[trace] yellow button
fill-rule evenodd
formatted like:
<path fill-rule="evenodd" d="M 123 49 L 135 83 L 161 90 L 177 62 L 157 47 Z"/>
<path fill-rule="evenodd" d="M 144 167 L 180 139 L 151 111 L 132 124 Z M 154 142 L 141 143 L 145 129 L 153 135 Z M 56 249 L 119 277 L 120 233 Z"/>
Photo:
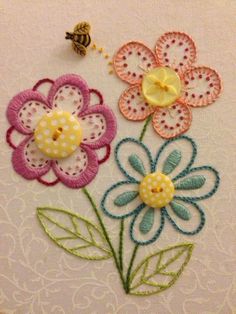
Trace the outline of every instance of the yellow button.
<path fill-rule="evenodd" d="M 170 203 L 173 198 L 175 191 L 174 185 L 173 184 L 169 177 L 161 173 L 156 172 L 146 175 L 140 184 L 139 189 L 139 193 L 140 197 L 144 203 L 151 207 L 157 208 L 161 208 L 165 206 L 169 203 Z"/>
<path fill-rule="evenodd" d="M 77 148 L 80 144 L 82 139 L 82 130 L 78 120 L 72 115 L 68 112 L 60 111 L 55 111 L 45 115 L 44 115 L 37 125 L 34 133 L 35 141 L 40 151 L 46 155 L 51 158 L 64 158 L 72 154 Z"/>
<path fill-rule="evenodd" d="M 168 106 L 172 104 L 180 97 L 181 91 L 181 81 L 177 73 L 173 69 L 166 67 L 157 67 L 147 73 L 144 77 L 142 81 L 142 92 L 144 97 L 149 104 L 153 106 L 157 106 L 164 107 Z"/>

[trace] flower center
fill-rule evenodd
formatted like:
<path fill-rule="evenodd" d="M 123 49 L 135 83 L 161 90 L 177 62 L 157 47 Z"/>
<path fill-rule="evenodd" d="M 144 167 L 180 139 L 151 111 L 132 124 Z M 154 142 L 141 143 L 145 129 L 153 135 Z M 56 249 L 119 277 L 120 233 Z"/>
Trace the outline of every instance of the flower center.
<path fill-rule="evenodd" d="M 164 107 L 168 106 L 172 104 L 180 97 L 181 91 L 181 82 L 180 78 L 176 72 L 172 69 L 167 67 L 158 67 L 149 71 L 144 77 L 142 81 L 142 90 L 144 97 L 149 104 L 153 106 L 157 106 Z"/>
<path fill-rule="evenodd" d="M 40 151 L 46 155 L 51 158 L 64 158 L 72 154 L 77 148 L 80 144 L 82 139 L 82 130 L 78 120 L 72 115 L 68 112 L 60 111 L 55 111 L 48 114 L 44 115 L 37 125 L 34 133 L 35 141 Z"/>
<path fill-rule="evenodd" d="M 174 185 L 168 176 L 164 175 L 165 174 L 158 172 L 154 172 L 156 173 L 147 174 L 142 181 L 139 186 L 139 193 L 140 197 L 144 203 L 151 207 L 156 207 L 161 208 L 165 206 L 169 203 L 170 203 L 173 198 L 175 190 Z"/>

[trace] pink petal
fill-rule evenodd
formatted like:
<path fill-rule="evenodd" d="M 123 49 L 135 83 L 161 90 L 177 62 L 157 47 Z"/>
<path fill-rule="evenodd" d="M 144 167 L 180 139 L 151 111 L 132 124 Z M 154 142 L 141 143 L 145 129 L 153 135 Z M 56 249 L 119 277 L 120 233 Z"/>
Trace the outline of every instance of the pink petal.
<path fill-rule="evenodd" d="M 60 77 L 56 80 L 49 91 L 48 100 L 52 105 L 53 109 L 57 109 L 65 111 L 70 112 L 76 115 L 84 110 L 88 107 L 90 99 L 90 94 L 89 89 L 87 84 L 80 76 L 73 74 L 68 74 Z"/>
<path fill-rule="evenodd" d="M 33 137 L 29 136 L 23 141 L 21 143 L 14 151 L 12 156 L 12 160 L 13 166 L 16 172 L 25 178 L 30 180 L 34 179 L 39 178 L 44 175 L 50 170 L 51 164 L 49 160 L 39 150 L 36 145 Z"/>
<path fill-rule="evenodd" d="M 95 149 L 100 148 L 108 144 L 112 141 L 115 136 L 117 127 L 116 123 L 116 119 L 113 113 L 109 107 L 105 105 L 95 105 L 90 107 L 78 117 L 80 123 L 82 128 L 83 136 L 82 142 L 90 147 Z"/>
<path fill-rule="evenodd" d="M 168 139 L 178 136 L 188 130 L 191 124 L 192 118 L 192 116 L 190 108 L 186 105 L 177 102 L 169 108 L 162 108 L 158 107 L 153 116 L 153 121 L 152 121 L 155 131 L 162 137 Z"/>
<path fill-rule="evenodd" d="M 96 153 L 91 149 L 85 145 L 81 145 L 70 157 L 63 159 L 59 159 L 53 163 L 53 169 L 58 178 L 67 186 L 73 188 L 80 188 L 85 186 L 93 180 L 96 175 L 98 171 L 98 162 Z"/>
<path fill-rule="evenodd" d="M 187 72 L 183 77 L 183 92 L 180 101 L 181 101 L 193 107 L 199 107 L 208 105 L 214 102 L 220 94 L 222 88 L 221 81 L 220 77 L 216 71 L 207 67 L 196 67 Z"/>
<path fill-rule="evenodd" d="M 111 151 L 111 148 L 109 144 L 101 148 L 96 150 L 96 152 L 98 159 L 98 163 L 101 164 L 105 162 L 109 159 Z"/>
<path fill-rule="evenodd" d="M 181 75 L 192 66 L 196 59 L 196 49 L 194 41 L 187 34 L 178 32 L 167 32 L 160 37 L 157 42 L 156 47 L 156 53 L 158 62 L 162 66 L 168 66 L 174 69 Z"/>
<path fill-rule="evenodd" d="M 41 94 L 39 92 L 30 90 L 26 90 L 16 95 L 10 102 L 7 109 L 7 117 L 11 125 L 15 127 L 15 129 L 21 133 L 26 134 L 32 134 L 40 118 L 45 114 L 50 111 L 50 106 L 47 102 L 46 98 Z"/>
<path fill-rule="evenodd" d="M 137 121 L 141 121 L 145 119 L 151 114 L 154 112 L 154 107 L 150 106 L 145 100 L 142 95 L 141 86 L 139 85 L 135 85 L 128 88 L 128 89 L 124 91 L 119 100 L 119 107 L 121 112 L 128 120 Z"/>
<path fill-rule="evenodd" d="M 117 74 L 120 78 L 130 84 L 134 84 L 141 83 L 143 76 L 145 72 L 157 66 L 157 63 L 155 55 L 150 49 L 143 44 L 138 42 L 133 41 L 126 44 L 120 48 L 114 57 L 114 67 Z"/>

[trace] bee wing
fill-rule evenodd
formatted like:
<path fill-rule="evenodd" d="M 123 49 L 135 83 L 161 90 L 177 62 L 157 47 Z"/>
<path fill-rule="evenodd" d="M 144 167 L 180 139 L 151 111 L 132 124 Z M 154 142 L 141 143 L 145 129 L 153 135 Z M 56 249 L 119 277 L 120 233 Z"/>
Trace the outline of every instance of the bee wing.
<path fill-rule="evenodd" d="M 86 48 L 82 45 L 76 42 L 73 42 L 72 44 L 74 51 L 82 56 L 85 56 L 87 51 L 86 52 Z"/>
<path fill-rule="evenodd" d="M 78 24 L 77 24 L 74 29 L 74 33 L 75 32 L 78 34 L 88 34 L 90 30 L 90 25 L 86 22 L 82 22 Z"/>

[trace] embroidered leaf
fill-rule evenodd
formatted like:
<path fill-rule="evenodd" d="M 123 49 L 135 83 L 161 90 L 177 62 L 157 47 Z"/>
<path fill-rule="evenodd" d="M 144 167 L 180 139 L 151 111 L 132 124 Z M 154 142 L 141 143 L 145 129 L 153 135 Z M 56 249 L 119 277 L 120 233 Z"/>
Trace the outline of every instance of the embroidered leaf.
<path fill-rule="evenodd" d="M 153 225 L 154 221 L 154 210 L 153 208 L 149 208 L 146 212 L 139 226 L 140 231 L 144 234 L 148 233 L 151 229 Z"/>
<path fill-rule="evenodd" d="M 171 152 L 165 161 L 163 168 L 163 173 L 165 174 L 169 174 L 177 167 L 181 160 L 181 151 L 177 150 L 175 150 Z"/>
<path fill-rule="evenodd" d="M 120 207 L 126 205 L 137 197 L 139 193 L 136 191 L 128 191 L 126 192 L 125 192 L 119 195 L 115 198 L 114 203 L 115 205 Z"/>
<path fill-rule="evenodd" d="M 135 170 L 142 175 L 145 176 L 146 173 L 145 170 L 142 160 L 135 154 L 131 154 L 133 155 L 130 155 L 128 159 L 131 165 L 134 169 Z"/>
<path fill-rule="evenodd" d="M 172 209 L 178 217 L 182 218 L 184 220 L 190 220 L 191 216 L 191 215 L 188 209 L 183 205 L 175 201 L 172 201 L 170 204 Z"/>
<path fill-rule="evenodd" d="M 196 175 L 194 176 L 188 177 L 175 184 L 175 189 L 190 190 L 197 189 L 203 186 L 206 180 L 206 178 L 204 176 L 200 175 Z"/>
<path fill-rule="evenodd" d="M 64 249 L 68 252 L 72 254 L 85 259 L 96 260 L 108 259 L 112 255 L 108 246 L 105 238 L 101 230 L 95 224 L 79 215 L 65 210 L 53 208 L 43 207 L 45 208 L 37 208 L 37 214 L 40 222 L 44 230 L 47 234 L 56 244 Z"/>
<path fill-rule="evenodd" d="M 178 278 L 191 258 L 193 247 L 193 243 L 184 243 L 167 248 L 149 256 L 142 261 L 131 274 L 129 290 L 131 295 L 150 295 L 158 293 L 172 286 Z"/>

